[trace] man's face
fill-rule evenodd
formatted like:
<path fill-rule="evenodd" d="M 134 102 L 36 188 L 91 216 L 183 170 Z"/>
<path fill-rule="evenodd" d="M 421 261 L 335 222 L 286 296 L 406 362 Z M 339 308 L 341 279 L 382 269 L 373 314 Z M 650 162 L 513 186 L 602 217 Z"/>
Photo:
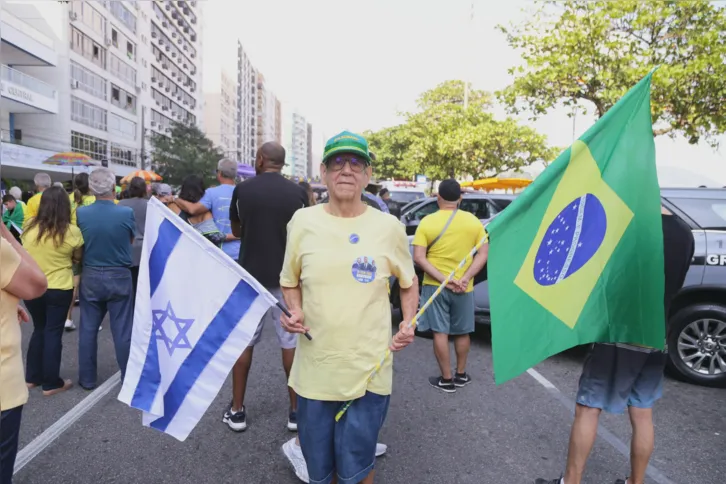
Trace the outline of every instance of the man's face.
<path fill-rule="evenodd" d="M 390 193 L 388 192 L 386 192 L 381 198 L 385 201 L 389 201 L 391 197 Z"/>
<path fill-rule="evenodd" d="M 16 201 L 14 200 L 8 200 L 8 201 L 4 203 L 5 208 L 9 210 L 14 210 L 16 206 Z"/>
<path fill-rule="evenodd" d="M 338 200 L 345 201 L 356 199 L 360 199 L 363 189 L 368 185 L 372 173 L 372 169 L 367 163 L 365 159 L 356 155 L 343 153 L 339 155 L 335 155 L 328 159 L 326 163 L 321 166 L 321 175 L 324 179 L 329 191 L 330 197 Z"/>

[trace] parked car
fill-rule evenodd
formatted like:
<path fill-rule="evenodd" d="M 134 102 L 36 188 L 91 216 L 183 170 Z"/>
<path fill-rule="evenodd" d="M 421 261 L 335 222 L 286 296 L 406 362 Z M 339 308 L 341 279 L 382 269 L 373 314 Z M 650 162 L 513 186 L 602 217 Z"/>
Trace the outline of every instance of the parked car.
<path fill-rule="evenodd" d="M 673 302 L 668 315 L 667 345 L 668 349 L 668 367 L 675 376 L 686 381 L 711 386 L 726 386 L 726 189 L 664 189 L 660 191 L 663 205 L 688 224 L 692 230 L 695 242 L 695 253 L 683 287 Z M 486 280 L 486 269 L 475 278 L 475 311 L 477 324 L 490 324 L 488 284 Z M 394 281 L 391 292 L 392 302 L 395 308 L 400 307 L 398 287 Z M 406 220 L 420 221 L 419 213 L 435 213 L 435 208 L 427 207 Z M 418 223 L 411 223 L 414 233 Z M 408 213 L 419 210 L 409 207 Z M 409 245 L 414 237 L 409 236 Z"/>

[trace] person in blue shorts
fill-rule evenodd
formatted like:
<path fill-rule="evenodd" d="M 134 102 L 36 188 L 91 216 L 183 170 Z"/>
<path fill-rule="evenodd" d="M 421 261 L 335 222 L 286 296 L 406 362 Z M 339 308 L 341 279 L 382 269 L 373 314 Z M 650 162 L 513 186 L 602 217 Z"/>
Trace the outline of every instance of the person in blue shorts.
<path fill-rule="evenodd" d="M 618 344 L 594 344 L 585 361 L 576 399 L 575 419 L 572 426 L 565 474 L 562 478 L 550 480 L 538 478 L 534 484 L 580 484 L 588 457 L 596 440 L 599 417 L 603 410 L 609 413 L 620 414 L 628 410 L 633 432 L 631 442 L 631 474 L 626 480 L 617 479 L 615 484 L 644 484 L 646 471 L 654 446 L 654 429 L 651 410 L 662 394 L 664 371 L 667 356 L 664 351 L 634 345 Z M 667 210 L 662 207 L 662 228 L 663 232 L 665 285 L 664 290 L 665 313 L 667 318 L 671 302 L 682 287 L 694 253 L 694 239 L 689 226 Z"/>

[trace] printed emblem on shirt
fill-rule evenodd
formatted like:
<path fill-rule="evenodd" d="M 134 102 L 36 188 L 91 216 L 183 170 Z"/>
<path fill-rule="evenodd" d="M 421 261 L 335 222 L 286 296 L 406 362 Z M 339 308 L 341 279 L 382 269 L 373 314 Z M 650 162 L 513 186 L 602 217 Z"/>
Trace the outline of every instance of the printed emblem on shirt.
<path fill-rule="evenodd" d="M 371 283 L 375 278 L 377 269 L 375 261 L 371 258 L 363 256 L 356 259 L 352 266 L 352 275 L 358 282 L 365 283 Z"/>

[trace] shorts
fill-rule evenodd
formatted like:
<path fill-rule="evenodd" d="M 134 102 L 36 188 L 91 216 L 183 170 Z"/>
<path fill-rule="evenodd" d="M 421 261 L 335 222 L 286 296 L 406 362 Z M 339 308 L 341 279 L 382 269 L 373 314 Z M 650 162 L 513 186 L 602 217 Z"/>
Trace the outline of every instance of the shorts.
<path fill-rule="evenodd" d="M 283 349 L 292 349 L 296 348 L 297 338 L 297 334 L 289 333 L 282 328 L 280 317 L 282 313 L 279 307 L 273 305 L 265 314 L 261 320 L 249 345 L 254 346 L 260 342 L 262 330 L 267 321 L 274 325 L 280 347 Z M 271 294 L 279 301 L 283 301 L 282 293 L 280 288 L 268 289 Z"/>
<path fill-rule="evenodd" d="M 354 401 L 338 423 L 334 418 L 345 402 L 313 400 L 298 396 L 297 420 L 300 443 L 307 466 L 310 484 L 328 484 L 332 481 L 334 471 L 337 475 L 339 484 L 357 484 L 368 476 L 374 468 L 376 445 L 379 433 L 387 414 L 391 395 L 385 396 L 367 392 L 364 396 Z"/>
<path fill-rule="evenodd" d="M 80 263 L 74 263 L 73 262 L 72 267 L 73 276 L 80 276 L 82 271 L 82 264 Z"/>
<path fill-rule="evenodd" d="M 462 335 L 474 332 L 475 324 L 474 315 L 475 311 L 474 292 L 462 293 L 455 293 L 448 289 L 444 289 L 431 304 L 424 313 L 419 323 L 419 331 L 430 331 L 451 335 Z M 435 293 L 437 286 L 423 285 L 420 300 L 422 305 Z"/>
<path fill-rule="evenodd" d="M 616 414 L 622 413 L 630 406 L 649 410 L 662 395 L 666 353 L 643 348 L 623 347 L 612 344 L 594 344 L 585 360 L 576 400 L 578 404 Z"/>

